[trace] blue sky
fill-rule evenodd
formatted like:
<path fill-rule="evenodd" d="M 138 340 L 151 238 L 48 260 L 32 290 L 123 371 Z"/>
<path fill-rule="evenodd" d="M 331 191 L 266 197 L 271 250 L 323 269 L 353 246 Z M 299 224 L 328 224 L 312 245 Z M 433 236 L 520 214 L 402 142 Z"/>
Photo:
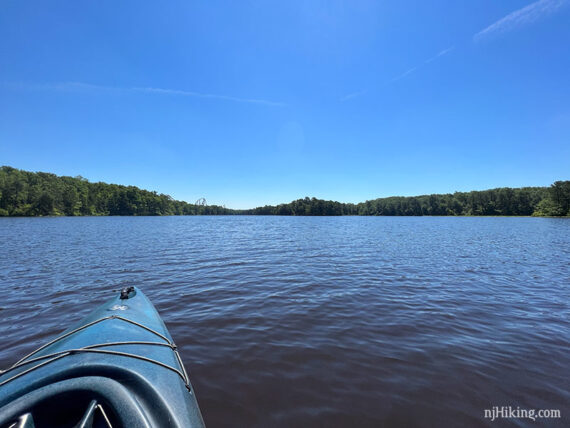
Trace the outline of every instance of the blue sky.
<path fill-rule="evenodd" d="M 570 0 L 378 1 L 269 1 L 91 2 L 74 0 L 47 2 L 3 1 L 0 7 L 0 164 L 121 184 L 131 184 L 192 202 L 203 196 L 208 202 L 239 208 L 288 202 L 306 195 L 352 203 L 385 196 L 454 192 L 508 186 L 550 185 L 556 179 L 570 179 Z"/>

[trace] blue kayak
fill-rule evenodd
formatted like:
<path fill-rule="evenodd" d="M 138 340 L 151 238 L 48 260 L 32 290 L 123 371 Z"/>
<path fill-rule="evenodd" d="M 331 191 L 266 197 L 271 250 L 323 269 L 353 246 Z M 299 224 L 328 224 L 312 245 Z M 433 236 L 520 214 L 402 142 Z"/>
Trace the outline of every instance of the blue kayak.
<path fill-rule="evenodd" d="M 10 368 L 0 373 L 0 427 L 36 428 L 49 427 L 107 428 L 112 427 L 203 427 L 204 423 L 189 379 L 174 342 L 153 305 L 141 291 L 134 287 L 126 287 L 120 294 L 97 309 L 81 322 L 19 361 Z"/>

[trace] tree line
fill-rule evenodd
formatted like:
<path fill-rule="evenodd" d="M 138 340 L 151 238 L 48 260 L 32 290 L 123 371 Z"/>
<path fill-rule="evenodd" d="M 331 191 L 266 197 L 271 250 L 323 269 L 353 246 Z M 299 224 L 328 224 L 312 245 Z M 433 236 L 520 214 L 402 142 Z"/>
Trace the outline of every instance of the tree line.
<path fill-rule="evenodd" d="M 0 169 L 0 216 L 95 216 L 99 215 L 146 216 L 175 215 L 207 215 L 234 214 L 233 210 L 218 206 L 197 205 L 175 200 L 167 195 L 140 189 L 136 187 L 102 183 L 103 182 L 92 183 L 81 177 L 61 177 L 51 173 L 23 171 L 3 165 Z"/>
<path fill-rule="evenodd" d="M 247 215 L 332 216 L 352 215 L 373 216 L 422 216 L 426 215 L 447 216 L 570 216 L 570 181 L 558 181 L 547 187 L 501 188 L 482 191 L 458 192 L 451 194 L 436 194 L 411 197 L 386 197 L 355 204 L 328 201 L 309 197 L 276 206 L 267 206 L 246 210 L 234 210 L 223 207 L 189 203 L 175 200 L 167 195 L 140 189 L 136 187 L 102 183 L 92 183 L 81 177 L 61 177 L 49 173 L 24 171 L 3 165 L 0 169 L 0 216 L 37 216 L 130 215 L 142 216 L 151 215 L 225 215 L 236 214 Z"/>
<path fill-rule="evenodd" d="M 553 216 L 570 216 L 570 181 L 558 181 L 549 187 L 499 188 L 482 191 L 458 192 L 451 194 L 436 194 L 408 197 L 392 197 L 380 198 L 356 204 L 348 204 L 305 197 L 290 203 L 273 206 L 266 206 L 244 211 L 245 214 L 260 215 L 298 215 L 313 216 L 328 215 L 395 216 Z"/>

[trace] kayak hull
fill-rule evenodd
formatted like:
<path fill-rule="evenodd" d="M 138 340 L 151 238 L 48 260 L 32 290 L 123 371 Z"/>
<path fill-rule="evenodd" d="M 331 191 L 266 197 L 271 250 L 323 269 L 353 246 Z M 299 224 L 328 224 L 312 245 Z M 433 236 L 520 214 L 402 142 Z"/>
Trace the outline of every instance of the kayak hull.
<path fill-rule="evenodd" d="M 89 417 L 87 408 L 91 405 L 100 410 L 99 419 L 114 420 L 116 425 L 150 427 L 202 427 L 204 423 L 191 385 L 175 345 L 165 325 L 152 304 L 140 290 L 131 287 L 93 311 L 89 316 L 37 351 L 25 357 L 0 376 L 0 426 L 28 412 L 37 420 L 58 420 L 59 408 L 70 414 L 70 407 L 79 408 L 76 417 Z"/>

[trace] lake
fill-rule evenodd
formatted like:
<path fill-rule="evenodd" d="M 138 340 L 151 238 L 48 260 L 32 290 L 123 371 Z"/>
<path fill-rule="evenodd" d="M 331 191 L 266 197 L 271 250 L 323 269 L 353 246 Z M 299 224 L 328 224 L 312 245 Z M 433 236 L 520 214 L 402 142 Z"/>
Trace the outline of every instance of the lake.
<path fill-rule="evenodd" d="M 4 368 L 83 317 L 125 285 L 140 287 L 157 307 L 179 347 L 207 426 L 345 426 L 465 426 L 568 426 L 570 388 L 570 219 L 534 218 L 410 217 L 94 217 L 72 218 L 0 218 L 0 280 L 0 367 Z M 490 421 L 483 412 L 495 406 L 561 410 L 563 419 Z"/>

